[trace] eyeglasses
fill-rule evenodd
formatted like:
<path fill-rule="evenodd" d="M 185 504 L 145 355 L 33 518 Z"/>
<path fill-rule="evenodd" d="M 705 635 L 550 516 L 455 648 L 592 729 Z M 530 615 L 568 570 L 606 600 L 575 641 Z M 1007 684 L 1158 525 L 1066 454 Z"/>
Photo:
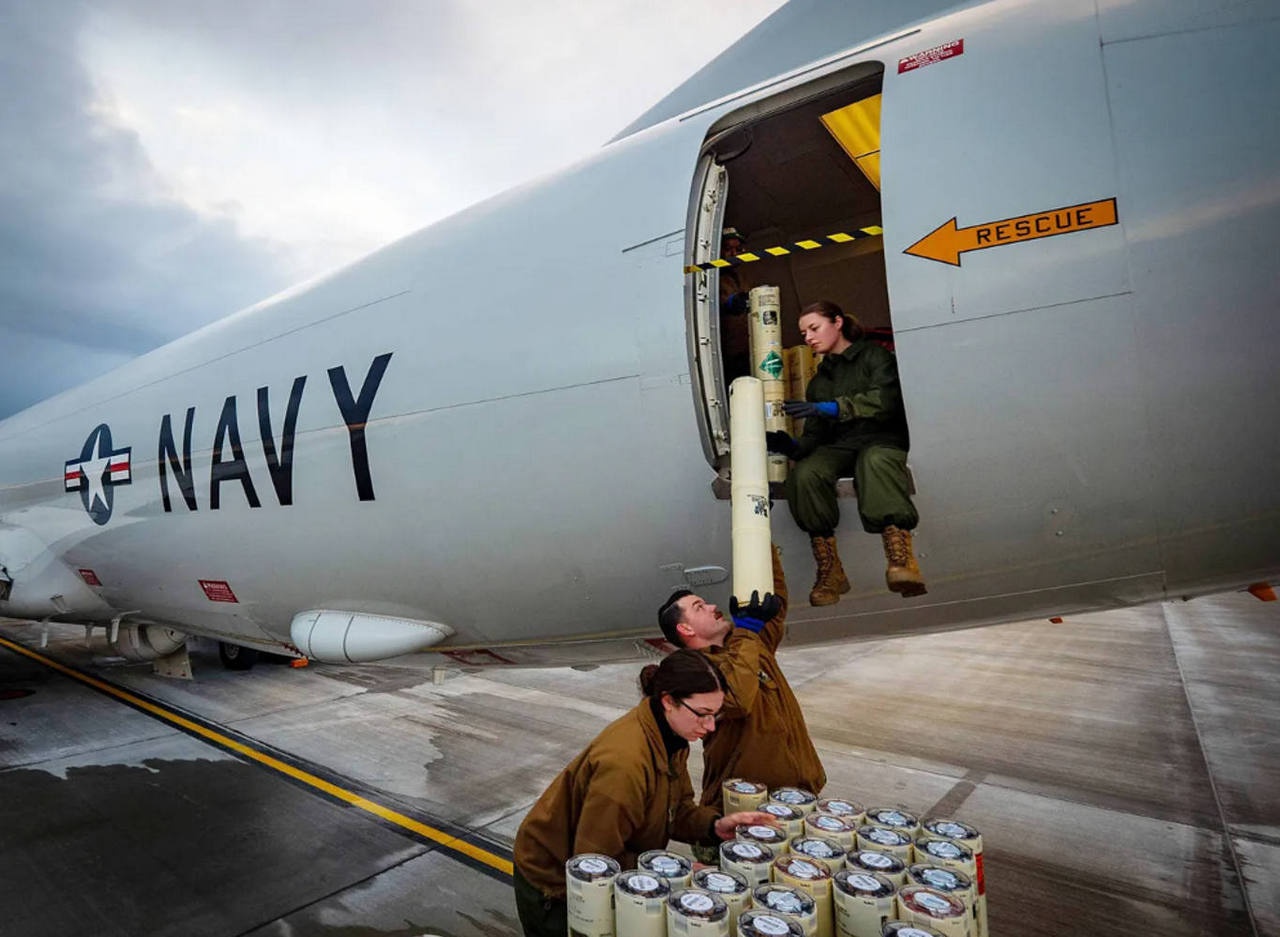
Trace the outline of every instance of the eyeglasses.
<path fill-rule="evenodd" d="M 718 712 L 710 713 L 702 712 L 690 706 L 683 700 L 678 700 L 681 706 L 688 710 L 692 714 L 700 721 L 705 721 L 710 720 L 712 724 L 721 717 L 722 712 Z"/>

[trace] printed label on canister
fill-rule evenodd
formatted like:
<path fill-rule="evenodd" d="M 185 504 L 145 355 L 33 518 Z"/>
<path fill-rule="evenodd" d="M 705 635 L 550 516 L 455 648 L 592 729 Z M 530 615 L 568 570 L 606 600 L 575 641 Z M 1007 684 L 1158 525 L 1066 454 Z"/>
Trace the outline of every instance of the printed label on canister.
<path fill-rule="evenodd" d="M 784 787 L 771 790 L 769 799 L 797 807 L 803 813 L 808 813 L 814 808 L 817 799 L 815 794 L 801 788 L 793 787 Z"/>
<path fill-rule="evenodd" d="M 775 915 L 767 910 L 748 910 L 738 920 L 738 937 L 803 937 L 804 932 L 799 924 Z"/>

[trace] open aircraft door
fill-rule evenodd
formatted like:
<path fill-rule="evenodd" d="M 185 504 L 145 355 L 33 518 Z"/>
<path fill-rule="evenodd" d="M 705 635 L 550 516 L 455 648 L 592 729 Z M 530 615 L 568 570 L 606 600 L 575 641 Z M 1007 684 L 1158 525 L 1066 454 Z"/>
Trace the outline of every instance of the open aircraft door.
<path fill-rule="evenodd" d="M 995 3 L 942 19 L 894 45 L 885 62 L 881 138 L 886 274 L 913 442 L 912 463 L 922 493 L 921 528 L 931 553 L 955 558 L 950 575 L 973 582 L 996 571 L 1016 575 L 1019 589 L 1035 590 L 1049 564 L 1068 564 L 1065 578 L 1104 595 L 1126 596 L 1126 579 L 1149 587 L 1161 568 L 1151 511 L 1141 505 L 1153 490 L 1143 389 L 1129 284 L 1124 226 L 1096 12 L 1093 0 L 1065 0 L 1052 7 Z M 931 477 L 930 450 L 965 453 L 966 477 Z M 1082 389 L 1110 388 L 1106 410 L 1081 407 Z M 972 550 L 977 543 L 996 544 L 992 553 Z M 990 459 L 994 452 L 1015 453 L 1015 458 Z"/>

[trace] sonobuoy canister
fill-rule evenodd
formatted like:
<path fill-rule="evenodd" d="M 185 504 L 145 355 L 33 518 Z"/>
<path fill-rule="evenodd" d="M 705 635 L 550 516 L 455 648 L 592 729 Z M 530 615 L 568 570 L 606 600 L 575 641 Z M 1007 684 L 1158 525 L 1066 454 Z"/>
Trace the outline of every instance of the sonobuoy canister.
<path fill-rule="evenodd" d="M 683 856 L 663 850 L 650 850 L 640 854 L 637 858 L 637 869 L 645 871 L 652 875 L 666 879 L 673 890 L 689 886 L 692 867 L 690 860 Z"/>
<path fill-rule="evenodd" d="M 832 937 L 834 932 L 832 896 L 832 872 L 825 864 L 802 855 L 791 854 L 778 857 L 773 863 L 773 875 L 775 883 L 789 885 L 811 895 L 815 901 L 817 921 L 816 937 Z"/>
<path fill-rule="evenodd" d="M 816 807 L 817 797 L 811 792 L 799 787 L 783 787 L 770 790 L 770 800 L 790 805 L 797 808 L 803 815 L 810 812 Z"/>
<path fill-rule="evenodd" d="M 770 868 L 776 852 L 770 847 L 759 843 L 734 840 L 721 842 L 719 850 L 720 858 L 720 865 L 723 870 L 737 872 L 752 886 L 770 881 Z"/>
<path fill-rule="evenodd" d="M 805 937 L 802 926 L 788 916 L 782 916 L 768 909 L 752 909 L 743 913 L 739 918 L 735 937 Z"/>
<path fill-rule="evenodd" d="M 975 906 L 977 926 L 975 937 L 988 937 L 987 898 L 983 857 L 983 841 L 980 832 L 975 828 L 964 822 L 950 818 L 928 818 L 922 824 L 923 834 L 948 839 L 966 847 L 971 851 L 974 863 L 973 877 L 977 893 Z"/>
<path fill-rule="evenodd" d="M 868 807 L 865 816 L 865 824 L 885 826 L 905 832 L 913 840 L 922 831 L 919 819 L 916 815 L 895 807 Z"/>
<path fill-rule="evenodd" d="M 568 924 L 571 931 L 584 937 L 614 937 L 614 918 L 613 879 L 621 870 L 619 863 L 611 857 L 595 854 L 579 854 L 566 862 L 566 896 Z"/>
<path fill-rule="evenodd" d="M 908 884 L 922 885 L 930 887 L 955 897 L 963 903 L 971 918 L 971 927 L 976 935 L 976 889 L 972 879 L 961 870 L 925 863 L 914 863 L 907 868 Z"/>
<path fill-rule="evenodd" d="M 666 880 L 640 870 L 629 870 L 620 873 L 614 878 L 616 929 L 617 937 L 666 937 L 667 926 L 666 921 L 665 902 L 672 889 Z"/>
<path fill-rule="evenodd" d="M 805 835 L 794 838 L 789 844 L 789 852 L 824 864 L 832 874 L 845 867 L 847 852 L 843 845 L 827 837 Z"/>
<path fill-rule="evenodd" d="M 776 801 L 768 801 L 756 808 L 773 816 L 784 834 L 784 843 L 795 837 L 804 834 L 806 816 L 796 806 Z"/>
<path fill-rule="evenodd" d="M 726 937 L 730 934 L 727 904 L 718 896 L 703 889 L 690 887 L 672 892 L 667 901 L 667 923 L 668 937 Z"/>
<path fill-rule="evenodd" d="M 826 798 L 818 800 L 815 806 L 816 811 L 842 816 L 853 816 L 857 821 L 857 825 L 861 825 L 865 817 L 865 807 L 860 803 L 843 798 Z"/>
<path fill-rule="evenodd" d="M 932 927 L 945 937 L 973 937 L 971 915 L 959 899 L 931 887 L 909 884 L 899 889 L 896 899 L 896 915 L 899 919 Z"/>
<path fill-rule="evenodd" d="M 786 837 L 780 828 L 758 824 L 743 824 L 735 827 L 735 839 L 744 842 L 751 842 L 767 846 L 777 854 L 786 852 Z"/>
<path fill-rule="evenodd" d="M 718 895 L 728 907 L 729 915 L 728 921 L 731 934 L 736 925 L 737 919 L 741 912 L 750 907 L 750 890 L 753 883 L 736 870 L 730 869 L 703 868 L 694 871 L 692 877 L 692 886 Z"/>
<path fill-rule="evenodd" d="M 818 928 L 817 906 L 812 896 L 804 891 L 783 883 L 769 883 L 754 887 L 752 892 L 753 908 L 767 909 L 798 923 L 807 937 L 814 937 Z"/>
<path fill-rule="evenodd" d="M 914 846 L 914 855 L 917 862 L 958 869 L 976 881 L 976 865 L 972 850 L 961 842 L 931 835 L 926 833 L 915 839 Z"/>
<path fill-rule="evenodd" d="M 890 853 L 872 849 L 852 851 L 846 858 L 846 865 L 850 870 L 870 872 L 884 875 L 898 888 L 906 883 L 906 863 L 900 858 Z"/>
<path fill-rule="evenodd" d="M 884 923 L 894 917 L 896 886 L 883 875 L 847 869 L 836 873 L 833 879 L 833 901 L 835 926 L 837 937 L 880 937 Z"/>
<path fill-rule="evenodd" d="M 839 843 L 848 851 L 854 849 L 856 832 L 861 823 L 854 814 L 840 815 L 828 813 L 820 810 L 815 810 L 804 817 L 805 834 L 829 838 Z"/>
<path fill-rule="evenodd" d="M 728 814 L 736 812 L 758 810 L 768 799 L 768 789 L 766 785 L 741 778 L 727 779 L 722 785 L 722 793 L 723 813 Z"/>
<path fill-rule="evenodd" d="M 874 849 L 895 855 L 905 863 L 911 862 L 913 854 L 912 839 L 906 832 L 883 825 L 865 824 L 856 831 L 856 842 L 858 849 Z"/>

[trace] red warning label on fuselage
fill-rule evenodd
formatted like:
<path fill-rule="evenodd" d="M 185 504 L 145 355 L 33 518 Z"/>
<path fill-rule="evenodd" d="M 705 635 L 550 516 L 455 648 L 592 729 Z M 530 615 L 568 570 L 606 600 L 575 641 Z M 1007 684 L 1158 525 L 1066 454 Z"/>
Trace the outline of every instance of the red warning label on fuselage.
<path fill-rule="evenodd" d="M 900 59 L 898 65 L 898 75 L 946 60 L 964 53 L 964 39 L 960 38 Z"/>
<path fill-rule="evenodd" d="M 217 602 L 238 603 L 238 600 L 228 582 L 200 579 L 199 584 L 210 601 Z"/>

